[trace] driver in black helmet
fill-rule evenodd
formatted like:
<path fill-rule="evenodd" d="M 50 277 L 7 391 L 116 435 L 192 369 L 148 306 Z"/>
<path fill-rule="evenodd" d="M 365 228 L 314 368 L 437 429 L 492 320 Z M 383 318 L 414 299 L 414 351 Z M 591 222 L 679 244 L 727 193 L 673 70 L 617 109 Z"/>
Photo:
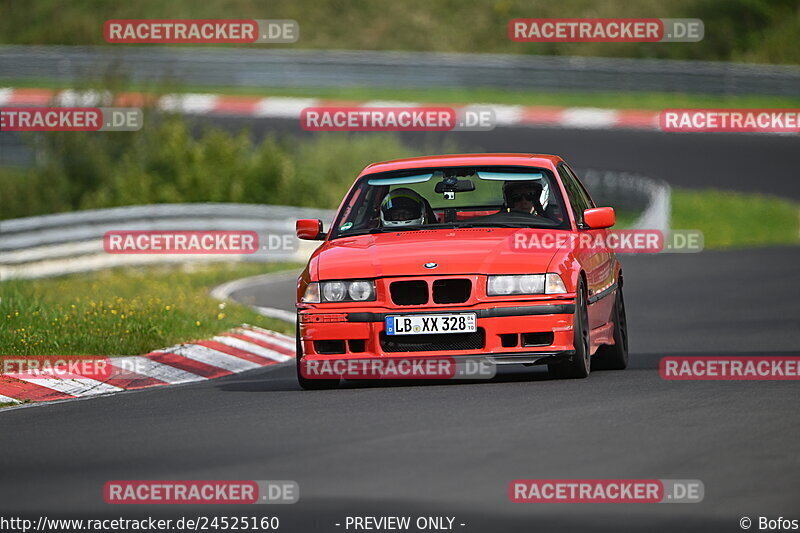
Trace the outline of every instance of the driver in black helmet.
<path fill-rule="evenodd" d="M 508 181 L 504 184 L 503 191 L 504 199 L 506 207 L 513 213 L 523 213 L 544 216 L 544 210 L 541 204 L 542 186 L 538 181 L 529 180 L 527 181 Z"/>
<path fill-rule="evenodd" d="M 380 206 L 380 220 L 383 227 L 396 227 L 421 225 L 427 223 L 425 209 L 425 200 L 416 192 L 407 188 L 400 188 L 389 192 L 384 198 Z"/>

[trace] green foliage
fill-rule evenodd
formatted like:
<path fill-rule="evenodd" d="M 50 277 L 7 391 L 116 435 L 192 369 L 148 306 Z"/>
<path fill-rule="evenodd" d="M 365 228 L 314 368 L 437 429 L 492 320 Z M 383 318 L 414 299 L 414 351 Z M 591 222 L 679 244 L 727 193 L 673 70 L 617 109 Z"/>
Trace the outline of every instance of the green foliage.
<path fill-rule="evenodd" d="M 194 135 L 186 121 L 177 116 L 157 117 L 153 115 L 146 118 L 146 127 L 138 132 L 53 132 L 36 137 L 37 158 L 42 164 L 31 172 L 7 171 L 0 178 L 0 219 L 74 210 L 156 203 L 223 202 L 293 205 L 335 208 L 357 174 L 366 165 L 374 161 L 410 156 L 413 152 L 392 135 L 355 136 L 335 134 L 321 135 L 299 143 L 268 136 L 256 145 L 246 130 L 233 135 L 208 125 Z"/>
<path fill-rule="evenodd" d="M 800 12 L 796 0 L 670 0 L 564 0 L 557 2 L 549 0 L 441 0 L 434 2 L 426 0 L 383 1 L 365 0 L 330 0 L 326 2 L 311 0 L 274 0 L 266 4 L 257 0 L 171 0 L 139 0 L 135 2 L 112 2 L 105 0 L 35 0 L 28 2 L 16 0 L 0 0 L 0 39 L 7 44 L 104 44 L 102 26 L 107 19 L 181 19 L 246 18 L 296 19 L 300 25 L 300 40 L 294 45 L 279 45 L 282 48 L 417 50 L 448 52 L 507 53 L 749 61 L 773 63 L 800 63 Z M 705 24 L 705 38 L 699 43 L 519 43 L 511 41 L 507 34 L 507 23 L 514 18 L 574 18 L 578 17 L 619 18 L 701 18 Z"/>

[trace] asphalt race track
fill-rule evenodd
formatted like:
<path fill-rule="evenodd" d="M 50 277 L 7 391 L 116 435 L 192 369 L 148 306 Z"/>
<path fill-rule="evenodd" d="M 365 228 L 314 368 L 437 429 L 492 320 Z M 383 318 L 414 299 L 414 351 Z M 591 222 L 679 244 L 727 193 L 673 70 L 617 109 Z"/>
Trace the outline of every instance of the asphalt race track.
<path fill-rule="evenodd" d="M 740 531 L 740 517 L 800 518 L 800 462 L 797 455 L 800 428 L 797 382 L 667 382 L 658 377 L 658 360 L 664 355 L 800 355 L 800 285 L 796 280 L 800 248 L 765 249 L 623 257 L 631 346 L 631 368 L 621 372 L 594 372 L 587 380 L 553 381 L 540 368 L 505 371 L 489 383 L 350 383 L 336 391 L 302 392 L 296 384 L 293 366 L 271 367 L 211 381 L 42 406 L 13 409 L 0 413 L 0 510 L 3 514 L 68 515 L 80 517 L 219 514 L 258 515 L 272 513 L 281 518 L 281 531 L 346 531 L 337 525 L 348 515 L 456 516 L 456 531 Z M 575 133 L 574 150 L 560 150 L 576 166 L 648 172 L 680 185 L 756 190 L 800 198 L 800 185 L 791 179 L 800 161 L 796 138 L 765 136 L 685 136 L 598 131 Z M 110 506 L 103 503 L 102 484 L 111 479 L 218 479 L 295 480 L 300 484 L 300 503 L 291 506 L 251 507 L 176 507 Z M 705 483 L 705 500 L 697 504 L 511 504 L 506 496 L 509 482 L 518 478 L 559 479 L 699 479 Z M 558 152 L 569 140 L 567 131 L 495 131 L 483 150 Z M 293 283 L 267 283 L 233 295 L 239 300 L 293 311 Z M 634 143 L 615 147 L 620 163 L 612 165 L 614 140 Z"/>
<path fill-rule="evenodd" d="M 714 188 L 771 194 L 800 199 L 800 182 L 797 178 L 800 165 L 800 139 L 794 134 L 661 133 L 647 130 L 627 130 L 567 129 L 547 127 L 498 127 L 488 132 L 405 132 L 399 134 L 404 141 L 428 153 L 477 152 L 511 152 L 556 154 L 562 156 L 572 167 L 633 172 L 663 179 L 674 186 L 689 188 Z M 201 124 L 208 120 L 234 131 L 248 128 L 256 139 L 272 131 L 292 135 L 313 135 L 302 130 L 295 119 L 214 118 L 197 119 Z M 326 135 L 348 135 L 343 132 Z"/>
<path fill-rule="evenodd" d="M 300 483 L 301 503 L 256 511 L 277 513 L 288 531 L 333 531 L 346 514 L 448 514 L 467 524 L 463 531 L 498 531 L 526 526 L 546 529 L 582 526 L 622 532 L 657 523 L 662 530 L 733 530 L 742 515 L 790 516 L 798 511 L 796 439 L 800 436 L 796 406 L 796 382 L 664 382 L 657 373 L 658 358 L 664 355 L 799 354 L 800 290 L 792 281 L 800 255 L 799 249 L 764 249 L 757 252 L 719 252 L 624 258 L 633 365 L 624 372 L 594 372 L 587 381 L 555 381 L 538 369 L 502 374 L 490 383 L 428 384 L 351 384 L 337 391 L 301 392 L 295 382 L 293 366 L 270 368 L 202 383 L 2 412 L 0 509 L 94 516 L 100 513 L 126 516 L 146 511 L 139 507 L 112 508 L 102 502 L 102 484 L 109 479 L 293 479 Z M 698 478 L 705 483 L 706 499 L 700 504 L 661 504 L 541 506 L 507 502 L 507 482 L 519 478 Z M 259 304 L 291 309 L 291 286 L 285 283 L 257 286 L 253 292 Z M 755 284 L 752 274 L 768 264 L 771 281 Z M 188 509 L 184 512 L 225 512 L 224 508 Z M 163 507 L 149 512 L 168 513 Z"/>

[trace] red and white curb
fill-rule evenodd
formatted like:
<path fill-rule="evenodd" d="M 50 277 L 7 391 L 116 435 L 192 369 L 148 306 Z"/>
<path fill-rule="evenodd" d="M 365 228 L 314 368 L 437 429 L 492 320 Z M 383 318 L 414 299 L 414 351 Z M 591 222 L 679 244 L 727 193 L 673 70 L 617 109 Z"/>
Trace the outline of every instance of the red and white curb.
<path fill-rule="evenodd" d="M 29 374 L 0 374 L 0 403 L 44 402 L 114 393 L 129 390 L 206 380 L 289 361 L 295 358 L 295 339 L 283 334 L 246 324 L 209 339 L 178 345 L 144 355 L 107 358 L 107 362 L 120 371 L 103 381 L 77 375 L 66 378 L 58 369 L 45 369 L 35 375 Z"/>
<path fill-rule="evenodd" d="M 258 118 L 299 118 L 303 108 L 329 106 L 367 107 L 402 106 L 406 107 L 446 105 L 456 110 L 467 106 L 463 104 L 444 104 L 374 101 L 347 101 L 312 98 L 282 97 L 264 97 L 233 95 L 186 93 L 165 95 L 158 98 L 142 93 L 120 93 L 112 98 L 111 94 L 95 91 L 85 91 L 18 88 L 0 88 L 0 106 L 13 107 L 54 105 L 59 106 L 137 106 L 154 105 L 160 110 L 197 115 L 239 116 Z M 659 112 L 651 110 L 623 110 L 582 107 L 530 106 L 475 103 L 468 106 L 494 109 L 497 126 L 544 126 L 586 129 L 624 129 L 659 130 Z"/>

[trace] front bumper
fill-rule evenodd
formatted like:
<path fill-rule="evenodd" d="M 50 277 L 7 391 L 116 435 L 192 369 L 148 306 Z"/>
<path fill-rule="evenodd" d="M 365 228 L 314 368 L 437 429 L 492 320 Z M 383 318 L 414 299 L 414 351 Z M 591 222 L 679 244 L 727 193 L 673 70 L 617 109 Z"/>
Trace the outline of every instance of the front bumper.
<path fill-rule="evenodd" d="M 574 352 L 573 339 L 574 299 L 499 305 L 488 305 L 430 310 L 387 309 L 382 307 L 341 309 L 301 308 L 299 314 L 299 326 L 304 358 L 311 360 L 432 357 L 487 358 L 498 364 L 537 364 L 571 356 Z M 427 336 L 431 342 L 417 341 L 425 335 L 385 336 L 385 318 L 390 315 L 419 315 L 444 313 L 476 313 L 478 334 L 439 334 Z"/>

